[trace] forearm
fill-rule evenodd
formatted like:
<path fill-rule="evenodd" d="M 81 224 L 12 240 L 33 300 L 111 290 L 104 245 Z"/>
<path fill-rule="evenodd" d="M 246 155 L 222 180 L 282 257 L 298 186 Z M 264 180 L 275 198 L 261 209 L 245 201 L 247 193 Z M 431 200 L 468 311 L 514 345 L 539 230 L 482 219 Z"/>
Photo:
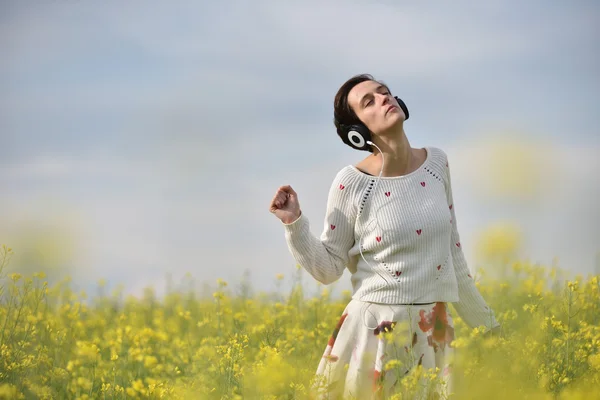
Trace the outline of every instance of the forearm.
<path fill-rule="evenodd" d="M 286 240 L 290 251 L 296 262 L 318 281 L 324 284 L 329 284 L 334 282 L 341 277 L 345 268 L 348 258 L 346 249 L 347 245 L 343 240 L 343 235 L 337 237 L 328 237 L 325 231 L 321 239 L 314 236 L 310 231 L 310 225 L 306 216 L 300 213 L 299 217 L 289 224 L 284 223 Z M 339 227 L 339 229 L 344 229 L 344 227 Z"/>

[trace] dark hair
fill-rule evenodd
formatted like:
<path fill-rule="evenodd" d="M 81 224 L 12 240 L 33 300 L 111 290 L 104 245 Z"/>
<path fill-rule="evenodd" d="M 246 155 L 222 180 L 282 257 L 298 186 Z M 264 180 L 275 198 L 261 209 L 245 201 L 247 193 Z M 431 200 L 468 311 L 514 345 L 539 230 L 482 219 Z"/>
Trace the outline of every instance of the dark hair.
<path fill-rule="evenodd" d="M 344 143 L 352 147 L 345 133 L 341 128 L 341 124 L 345 125 L 358 124 L 362 124 L 362 123 L 348 103 L 348 95 L 352 88 L 358 84 L 367 81 L 375 81 L 384 85 L 383 83 L 376 80 L 369 74 L 360 74 L 352 77 L 345 82 L 339 89 L 334 98 L 334 123 L 338 135 Z M 366 151 L 373 152 L 372 146 L 367 146 Z"/>

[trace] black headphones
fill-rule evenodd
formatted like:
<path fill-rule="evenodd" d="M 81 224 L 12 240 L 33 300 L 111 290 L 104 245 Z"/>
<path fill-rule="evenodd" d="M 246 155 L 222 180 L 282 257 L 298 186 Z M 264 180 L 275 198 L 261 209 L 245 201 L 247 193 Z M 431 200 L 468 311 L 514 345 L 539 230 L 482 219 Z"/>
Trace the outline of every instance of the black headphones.
<path fill-rule="evenodd" d="M 343 136 L 342 138 L 345 143 L 358 150 L 368 150 L 370 145 L 367 142 L 372 140 L 371 134 L 368 128 L 362 123 L 349 125 L 339 124 L 343 132 Z M 409 120 L 409 112 L 407 106 L 401 99 L 396 96 L 394 96 L 405 115 L 405 120 Z"/>

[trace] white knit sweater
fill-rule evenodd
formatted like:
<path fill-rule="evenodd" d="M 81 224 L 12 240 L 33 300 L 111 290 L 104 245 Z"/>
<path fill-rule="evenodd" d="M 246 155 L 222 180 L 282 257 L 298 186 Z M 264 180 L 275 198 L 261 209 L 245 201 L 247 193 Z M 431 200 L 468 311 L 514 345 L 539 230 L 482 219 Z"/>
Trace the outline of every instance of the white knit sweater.
<path fill-rule="evenodd" d="M 442 302 L 452 302 L 461 319 L 471 327 L 483 326 L 489 328 L 500 325 L 475 285 L 464 256 L 457 227 L 447 156 L 442 149 L 426 146 L 427 156 L 423 165 L 412 173 L 397 177 L 381 177 L 368 175 L 349 165 L 340 170 L 335 177 L 329 191 L 324 229 L 319 239 L 311 234 L 307 216 L 303 213 L 293 223 L 283 224 L 289 249 L 297 263 L 323 284 L 330 284 L 341 277 L 345 268 L 350 271 L 354 299 L 378 303 L 399 304 Z"/>

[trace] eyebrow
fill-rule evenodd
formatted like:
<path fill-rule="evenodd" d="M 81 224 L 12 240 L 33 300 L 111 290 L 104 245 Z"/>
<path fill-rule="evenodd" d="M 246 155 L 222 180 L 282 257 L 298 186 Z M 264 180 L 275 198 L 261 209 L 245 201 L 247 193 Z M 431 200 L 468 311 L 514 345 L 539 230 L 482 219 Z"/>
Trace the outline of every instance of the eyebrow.
<path fill-rule="evenodd" d="M 364 103 L 364 100 L 369 96 L 371 96 L 371 93 L 367 93 L 360 99 L 359 104 L 362 107 Z M 389 90 L 385 85 L 381 84 L 380 84 L 375 88 L 375 92 L 376 92 L 382 89 L 382 88 L 386 90 L 386 91 L 390 91 Z"/>

